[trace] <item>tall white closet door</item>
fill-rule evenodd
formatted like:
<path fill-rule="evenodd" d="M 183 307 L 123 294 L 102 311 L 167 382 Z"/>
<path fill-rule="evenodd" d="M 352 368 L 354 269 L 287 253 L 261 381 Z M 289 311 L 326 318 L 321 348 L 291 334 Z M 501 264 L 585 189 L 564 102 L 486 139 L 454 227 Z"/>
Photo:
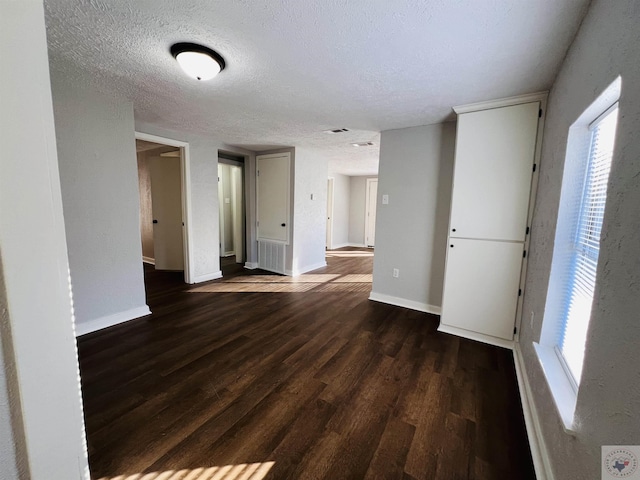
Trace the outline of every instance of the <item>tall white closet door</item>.
<path fill-rule="evenodd" d="M 256 157 L 257 167 L 257 201 L 258 241 L 264 240 L 286 244 L 290 242 L 290 153 L 261 155 Z"/>
<path fill-rule="evenodd" d="M 517 305 L 520 273 L 522 261 L 523 245 L 517 242 L 490 241 L 467 239 L 450 239 L 445 278 L 442 318 L 443 324 L 473 332 L 509 340 L 513 338 L 514 321 Z"/>
<path fill-rule="evenodd" d="M 536 142 L 540 102 L 536 102 L 461 114 L 458 118 L 450 235 L 456 237 L 524 241 Z"/>

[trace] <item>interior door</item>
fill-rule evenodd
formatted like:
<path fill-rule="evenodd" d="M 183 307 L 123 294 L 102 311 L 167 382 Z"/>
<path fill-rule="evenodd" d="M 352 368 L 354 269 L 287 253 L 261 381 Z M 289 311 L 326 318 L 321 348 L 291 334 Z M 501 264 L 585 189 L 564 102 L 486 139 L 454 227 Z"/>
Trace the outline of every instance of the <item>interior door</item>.
<path fill-rule="evenodd" d="M 375 246 L 375 235 L 376 213 L 377 191 L 378 183 L 378 179 L 367 179 L 366 209 L 366 220 L 365 245 L 371 247 Z"/>
<path fill-rule="evenodd" d="M 290 157 L 289 153 L 279 154 L 262 155 L 256 157 L 257 167 L 257 198 L 258 240 L 263 240 L 285 244 L 289 244 L 290 220 Z"/>
<path fill-rule="evenodd" d="M 170 157 L 149 157 L 149 168 L 151 179 L 151 191 L 152 201 L 155 268 L 161 270 L 184 270 L 183 226 L 182 221 L 181 176 L 180 158 Z"/>
<path fill-rule="evenodd" d="M 451 235 L 456 237 L 524 241 L 525 235 L 535 150 L 540 102 L 534 102 L 518 105 L 462 114 L 458 118 L 451 219 Z"/>
<path fill-rule="evenodd" d="M 514 320 L 517 306 L 519 283 L 523 253 L 523 244 L 518 242 L 491 241 L 468 239 L 449 239 L 447 265 L 445 278 L 442 315 L 441 320 L 443 324 L 508 340 L 513 340 Z"/>

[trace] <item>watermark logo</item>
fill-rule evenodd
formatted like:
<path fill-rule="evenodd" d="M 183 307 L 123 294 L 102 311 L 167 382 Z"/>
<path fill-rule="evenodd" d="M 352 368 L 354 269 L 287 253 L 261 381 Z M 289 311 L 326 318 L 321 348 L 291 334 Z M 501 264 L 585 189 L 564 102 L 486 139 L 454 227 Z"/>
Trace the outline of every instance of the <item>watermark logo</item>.
<path fill-rule="evenodd" d="M 640 450 L 640 446 L 602 446 L 602 479 L 605 480 L 621 478 L 628 480 L 640 480 L 640 470 L 639 466 Z"/>

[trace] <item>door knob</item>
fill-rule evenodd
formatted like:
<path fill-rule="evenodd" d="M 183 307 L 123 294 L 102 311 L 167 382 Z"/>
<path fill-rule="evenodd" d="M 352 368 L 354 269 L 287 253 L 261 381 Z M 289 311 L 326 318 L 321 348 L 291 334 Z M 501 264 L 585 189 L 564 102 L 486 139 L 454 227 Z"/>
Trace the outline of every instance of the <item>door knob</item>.
<path fill-rule="evenodd" d="M 156 220 L 155 218 L 153 221 L 153 224 L 157 224 L 158 222 L 157 218 Z"/>
<path fill-rule="evenodd" d="M 284 223 L 282 223 L 281 226 L 284 227 L 287 225 Z"/>

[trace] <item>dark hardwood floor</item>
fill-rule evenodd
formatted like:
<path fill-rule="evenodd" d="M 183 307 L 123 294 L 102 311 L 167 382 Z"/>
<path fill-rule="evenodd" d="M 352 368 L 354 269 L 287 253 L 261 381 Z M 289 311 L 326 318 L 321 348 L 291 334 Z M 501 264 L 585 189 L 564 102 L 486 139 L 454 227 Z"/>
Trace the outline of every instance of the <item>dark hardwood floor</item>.
<path fill-rule="evenodd" d="M 79 338 L 79 353 L 92 478 L 121 480 L 358 479 L 450 480 L 457 479 L 535 479 L 519 400 L 511 352 L 437 332 L 438 317 L 367 300 L 373 258 L 367 250 L 328 252 L 328 266 L 294 280 L 257 271 L 249 272 L 230 264 L 224 279 L 193 286 L 182 284 L 182 272 L 157 272 L 145 265 L 148 301 L 152 315 Z"/>

